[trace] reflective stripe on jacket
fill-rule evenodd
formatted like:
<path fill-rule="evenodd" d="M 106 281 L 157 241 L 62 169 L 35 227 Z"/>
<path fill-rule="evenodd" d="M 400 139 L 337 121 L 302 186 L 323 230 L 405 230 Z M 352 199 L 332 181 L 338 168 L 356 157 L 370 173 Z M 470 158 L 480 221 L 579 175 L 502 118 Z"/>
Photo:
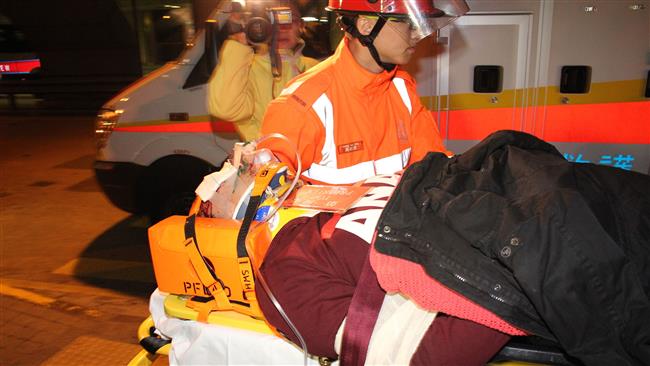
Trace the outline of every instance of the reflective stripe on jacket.
<path fill-rule="evenodd" d="M 313 164 L 302 174 L 309 179 L 334 184 L 354 183 L 377 175 L 390 174 L 403 169 L 407 166 L 410 157 L 411 149 L 407 148 L 393 155 L 371 161 L 366 161 L 344 168 L 337 168 L 337 149 L 334 137 L 334 117 L 332 103 L 324 92 L 312 106 L 325 128 L 325 142 L 321 151 L 322 161 Z M 394 78 L 393 83 L 399 93 L 402 100 L 411 114 L 412 108 L 404 80 L 400 78 Z"/>
<path fill-rule="evenodd" d="M 280 133 L 288 137 L 297 147 L 306 180 L 330 184 L 349 184 L 380 174 L 390 174 L 401 170 L 411 163 L 420 159 L 429 151 L 441 151 L 450 154 L 444 147 L 431 113 L 422 106 L 417 95 L 415 83 L 409 74 L 396 68 L 393 72 L 371 73 L 358 64 L 348 48 L 348 40 L 344 38 L 334 55 L 295 79 L 269 107 L 262 126 L 262 134 Z M 270 141 L 264 144 L 283 160 L 297 166 L 294 150 L 284 142 Z"/>

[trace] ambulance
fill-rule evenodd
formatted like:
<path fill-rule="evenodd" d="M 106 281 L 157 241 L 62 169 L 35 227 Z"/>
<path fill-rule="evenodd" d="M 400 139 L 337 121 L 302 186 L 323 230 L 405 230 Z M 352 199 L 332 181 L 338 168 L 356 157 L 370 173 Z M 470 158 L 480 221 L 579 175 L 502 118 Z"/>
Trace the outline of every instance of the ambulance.
<path fill-rule="evenodd" d="M 448 149 L 460 154 L 494 131 L 505 129 L 525 131 L 554 144 L 569 161 L 606 165 L 648 174 L 650 170 L 650 0 L 625 0 L 607 1 L 585 0 L 558 1 L 546 0 L 468 0 L 471 12 L 419 44 L 414 60 L 405 68 L 416 78 L 423 104 L 432 111 Z M 216 11 L 208 21 L 207 31 L 199 31 L 195 40 L 177 60 L 167 64 L 128 87 L 105 104 L 98 115 L 96 127 L 97 147 L 95 170 L 98 181 L 111 202 L 127 212 L 152 214 L 155 219 L 176 213 L 185 213 L 195 196 L 194 190 L 206 174 L 219 169 L 238 138 L 232 123 L 217 120 L 208 114 L 206 104 L 206 83 L 217 60 L 218 41 L 212 36 L 225 19 Z M 328 27 L 334 35 L 335 23 L 330 15 L 323 13 L 304 19 Z M 328 45 L 330 52 L 336 45 L 337 37 L 332 36 Z"/>

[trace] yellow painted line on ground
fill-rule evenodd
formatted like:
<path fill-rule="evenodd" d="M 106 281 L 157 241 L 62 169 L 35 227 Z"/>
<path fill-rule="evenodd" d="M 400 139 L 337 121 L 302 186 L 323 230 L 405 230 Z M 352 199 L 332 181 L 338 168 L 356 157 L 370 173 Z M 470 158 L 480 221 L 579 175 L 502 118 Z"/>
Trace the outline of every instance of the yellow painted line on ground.
<path fill-rule="evenodd" d="M 53 273 L 58 274 L 81 277 L 86 277 L 151 283 L 155 282 L 152 266 L 149 262 L 124 261 L 82 257 L 72 260 L 55 270 Z"/>
<path fill-rule="evenodd" d="M 3 283 L 15 288 L 19 288 L 35 290 L 41 290 L 57 292 L 69 294 L 75 294 L 92 295 L 108 297 L 116 297 L 120 298 L 125 297 L 132 297 L 123 294 L 119 291 L 94 287 L 90 285 L 64 284 L 49 282 L 34 281 L 17 279 L 2 279 Z"/>
<path fill-rule="evenodd" d="M 90 285 L 64 284 L 49 282 L 32 281 L 17 279 L 2 279 L 2 283 L 14 288 L 21 288 L 42 291 L 49 291 L 55 293 L 60 293 L 74 295 L 92 296 L 130 300 L 138 297 L 130 295 L 114 290 L 106 289 Z M 142 311 L 137 307 L 125 307 L 122 311 L 121 316 L 143 317 Z M 73 304 L 65 303 L 62 301 L 56 300 L 54 303 L 46 304 L 48 306 L 60 307 L 62 310 L 71 311 Z M 98 310 L 92 309 L 88 309 L 79 307 L 83 313 L 90 316 L 97 317 L 102 314 Z"/>
<path fill-rule="evenodd" d="M 47 306 L 55 302 L 56 300 L 33 292 L 13 287 L 6 284 L 4 278 L 0 284 L 0 294 L 13 297 L 39 305 Z"/>
<path fill-rule="evenodd" d="M 41 366 L 78 365 L 126 365 L 141 348 L 136 342 L 130 343 L 126 343 L 89 336 L 80 336 L 58 352 L 42 363 Z"/>

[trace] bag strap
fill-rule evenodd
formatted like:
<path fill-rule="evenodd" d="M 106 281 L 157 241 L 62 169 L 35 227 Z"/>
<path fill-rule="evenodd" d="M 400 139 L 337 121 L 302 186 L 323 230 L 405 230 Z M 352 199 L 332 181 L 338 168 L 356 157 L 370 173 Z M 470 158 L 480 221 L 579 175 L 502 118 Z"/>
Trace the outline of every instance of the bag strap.
<path fill-rule="evenodd" d="M 368 252 L 347 313 L 346 322 L 344 328 L 341 348 L 340 361 L 340 366 L 362 366 L 365 362 L 371 336 L 374 328 L 384 299 L 385 293 L 381 288 L 378 282 L 376 275 L 369 262 L 369 252 Z"/>
<path fill-rule="evenodd" d="M 201 282 L 205 286 L 216 301 L 215 308 L 222 310 L 231 310 L 232 306 L 224 289 L 224 283 L 218 277 L 214 271 L 205 260 L 200 251 L 196 237 L 195 223 L 197 215 L 193 214 L 186 218 L 184 227 L 185 237 L 184 245 L 193 266 Z"/>
<path fill-rule="evenodd" d="M 247 209 L 238 233 L 236 247 L 240 281 L 243 292 L 243 297 L 248 303 L 247 314 L 256 317 L 263 316 L 255 293 L 255 280 L 251 261 L 246 246 L 246 239 L 252 223 L 264 196 L 265 191 L 277 171 L 283 166 L 279 163 L 272 162 L 268 164 L 257 174 Z M 215 309 L 224 310 L 229 310 L 233 308 L 224 289 L 225 286 L 201 254 L 196 236 L 195 223 L 199 204 L 195 201 L 185 223 L 185 246 L 191 262 L 201 281 L 216 300 Z"/>
<path fill-rule="evenodd" d="M 251 261 L 246 246 L 246 238 L 253 220 L 256 214 L 258 208 L 262 200 L 262 195 L 251 196 L 245 214 L 244 218 L 239 230 L 237 240 L 237 248 L 238 262 L 240 273 L 240 280 L 243 291 L 244 300 L 250 301 L 251 309 L 252 311 L 254 306 L 259 307 L 255 293 L 255 281 Z"/>
<path fill-rule="evenodd" d="M 240 280 L 243 291 L 244 299 L 250 302 L 251 311 L 261 314 L 261 310 L 255 294 L 255 283 L 254 274 L 251 261 L 246 246 L 246 239 L 252 223 L 257 213 L 258 208 L 264 199 L 264 193 L 278 171 L 285 165 L 278 162 L 269 162 L 257 173 L 249 201 L 237 238 L 237 249 L 238 261 L 240 272 Z"/>

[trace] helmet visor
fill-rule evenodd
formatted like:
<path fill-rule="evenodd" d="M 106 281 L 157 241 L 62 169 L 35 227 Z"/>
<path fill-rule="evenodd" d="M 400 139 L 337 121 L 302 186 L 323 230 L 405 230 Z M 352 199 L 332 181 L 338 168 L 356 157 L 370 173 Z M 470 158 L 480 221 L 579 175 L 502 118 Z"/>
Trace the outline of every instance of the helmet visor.
<path fill-rule="evenodd" d="M 390 1 L 381 1 L 386 10 L 395 9 L 399 11 L 392 14 L 388 11 L 379 14 L 387 20 L 402 22 L 407 22 L 411 33 L 410 37 L 416 41 L 419 41 L 429 36 L 450 23 L 467 12 L 469 8 L 464 0 L 434 0 L 424 1 L 416 0 Z"/>
<path fill-rule="evenodd" d="M 368 16 L 378 16 L 384 18 L 387 24 L 394 23 L 408 23 L 410 32 L 409 38 L 418 41 L 434 33 L 454 20 L 468 12 L 469 8 L 465 0 L 382 0 L 371 2 L 367 0 L 331 0 L 328 9 L 344 13 L 353 13 Z"/>

